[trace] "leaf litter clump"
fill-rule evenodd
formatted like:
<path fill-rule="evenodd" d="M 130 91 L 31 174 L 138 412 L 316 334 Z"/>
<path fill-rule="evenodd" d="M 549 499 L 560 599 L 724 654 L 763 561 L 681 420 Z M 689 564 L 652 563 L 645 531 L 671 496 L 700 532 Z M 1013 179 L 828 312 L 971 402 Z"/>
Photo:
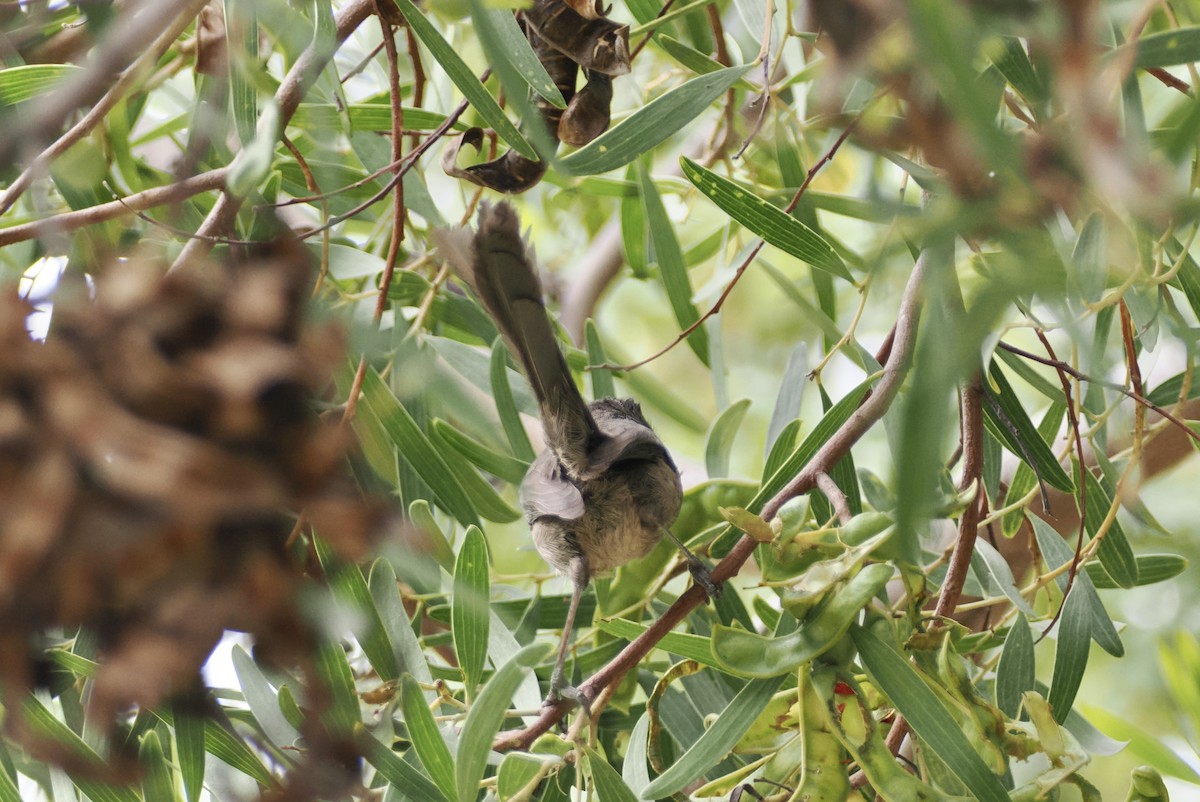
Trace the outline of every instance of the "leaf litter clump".
<path fill-rule="evenodd" d="M 168 273 L 149 258 L 113 264 L 96 276 L 93 297 L 57 298 L 52 329 L 45 342 L 32 339 L 25 329 L 30 306 L 9 287 L 0 296 L 0 684 L 9 713 L 5 725 L 39 757 L 69 766 L 80 761 L 67 748 L 39 736 L 16 712 L 26 690 L 51 685 L 56 671 L 46 649 L 89 634 L 98 664 L 88 699 L 88 714 L 107 732 L 133 707 L 150 708 L 200 692 L 200 669 L 227 628 L 252 633 L 260 659 L 304 667 L 313 645 L 313 625 L 297 606 L 304 568 L 286 546 L 300 515 L 345 558 L 361 557 L 382 520 L 379 506 L 360 497 L 345 472 L 348 430 L 335 418 L 318 418 L 312 400 L 329 390 L 332 371 L 344 357 L 342 336 L 335 324 L 313 320 L 305 311 L 312 275 L 304 250 L 294 243 L 276 243 L 259 256 Z M 96 772 L 115 781 L 119 760 Z"/>

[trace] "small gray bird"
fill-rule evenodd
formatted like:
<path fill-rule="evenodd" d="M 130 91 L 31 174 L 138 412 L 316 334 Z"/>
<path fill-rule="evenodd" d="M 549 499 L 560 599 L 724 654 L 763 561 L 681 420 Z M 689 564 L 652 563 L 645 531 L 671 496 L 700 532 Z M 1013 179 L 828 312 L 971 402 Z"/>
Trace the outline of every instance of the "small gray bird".
<path fill-rule="evenodd" d="M 647 554 L 666 534 L 684 551 L 694 579 L 713 598 L 718 592 L 703 564 L 680 543 L 668 529 L 678 515 L 683 497 L 680 476 L 673 460 L 632 399 L 603 398 L 587 405 L 579 392 L 547 318 L 538 274 L 520 233 L 517 214 L 509 204 L 481 204 L 476 234 L 467 229 L 434 232 L 434 239 L 447 263 L 478 297 L 495 322 L 509 348 L 525 372 L 538 403 L 547 447 L 535 460 L 522 482 L 520 496 L 537 550 L 551 566 L 574 583 L 572 597 L 546 703 L 555 704 L 561 696 L 589 704 L 564 680 L 563 668 L 580 598 L 592 577 Z"/>

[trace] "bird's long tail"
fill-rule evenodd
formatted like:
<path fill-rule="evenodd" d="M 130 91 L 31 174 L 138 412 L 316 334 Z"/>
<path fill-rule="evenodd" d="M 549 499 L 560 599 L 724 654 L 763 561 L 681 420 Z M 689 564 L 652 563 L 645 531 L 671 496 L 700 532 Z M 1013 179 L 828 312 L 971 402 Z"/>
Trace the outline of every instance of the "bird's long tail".
<path fill-rule="evenodd" d="M 587 453 L 600 436 L 595 422 L 572 377 L 546 314 L 540 283 L 531 255 L 520 234 L 518 216 L 508 203 L 484 204 L 480 208 L 477 230 L 473 235 L 468 228 L 435 232 L 434 238 L 448 264 L 470 286 L 494 320 L 507 345 L 522 367 L 537 398 L 548 445 L 557 455 L 570 474 L 580 477 L 587 469 Z"/>

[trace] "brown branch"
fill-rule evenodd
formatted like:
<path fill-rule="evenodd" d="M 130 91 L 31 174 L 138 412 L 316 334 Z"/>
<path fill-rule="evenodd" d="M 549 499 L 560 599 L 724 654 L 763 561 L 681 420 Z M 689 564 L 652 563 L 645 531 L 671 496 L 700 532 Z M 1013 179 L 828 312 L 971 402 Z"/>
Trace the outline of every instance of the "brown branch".
<path fill-rule="evenodd" d="M 1181 92 L 1186 95 L 1191 95 L 1191 89 L 1189 84 L 1173 75 L 1163 68 L 1157 67 L 1147 68 L 1147 72 L 1165 85 Z"/>
<path fill-rule="evenodd" d="M 1200 445 L 1200 434 L 1194 431 L 1172 413 L 1139 394 L 1131 391 L 1118 384 L 1089 376 L 1060 360 L 1042 357 L 1001 341 L 998 347 L 1032 361 L 1061 370 L 1076 379 L 1099 385 L 1117 392 L 1152 410 L 1175 425 L 1185 434 Z"/>
<path fill-rule="evenodd" d="M 332 57 L 333 52 L 326 53 L 314 42 L 301 54 L 283 80 L 275 95 L 280 113 L 281 125 L 285 125 L 294 114 L 304 96 Z M 243 200 L 225 191 L 220 196 L 198 231 L 199 235 L 209 237 L 226 233 L 233 224 Z M 347 0 L 335 17 L 335 41 L 339 45 L 373 12 L 375 0 Z M 172 270 L 203 257 L 212 247 L 203 239 L 193 239 L 186 243 L 172 266 Z"/>
<path fill-rule="evenodd" d="M 399 163 L 403 155 L 403 110 L 398 70 L 398 55 L 392 26 L 385 17 L 381 4 L 382 0 L 374 0 L 381 29 L 388 62 L 388 74 L 392 121 L 391 154 L 393 163 Z M 373 317 L 374 323 L 378 325 L 386 308 L 388 292 L 395 272 L 399 247 L 405 236 L 404 222 L 406 214 L 403 184 L 403 168 L 396 166 L 395 195 L 393 205 L 393 229 Z"/>
<path fill-rule="evenodd" d="M 892 354 L 874 390 L 837 431 L 817 451 L 807 465 L 778 493 L 763 505 L 759 515 L 769 522 L 789 500 L 816 487 L 818 475 L 832 470 L 851 448 L 889 409 L 906 375 L 911 361 L 923 290 L 926 254 L 922 253 L 910 275 L 898 313 Z M 694 584 L 678 598 L 675 603 L 605 666 L 582 684 L 579 689 L 587 698 L 596 699 L 603 689 L 618 682 L 650 652 L 664 636 L 705 600 L 705 591 Z M 543 709 L 538 719 L 523 730 L 501 733 L 493 743 L 493 748 L 502 751 L 528 747 L 538 736 L 547 731 L 573 708 L 574 702 L 564 701 Z M 758 542 L 752 537 L 743 536 L 710 573 L 714 582 L 722 582 L 735 576 L 752 554 Z"/>
<path fill-rule="evenodd" d="M 960 404 L 962 432 L 963 468 L 958 490 L 964 492 L 974 486 L 975 494 L 960 516 L 958 534 L 948 568 L 934 611 L 936 616 L 947 617 L 952 613 L 962 593 L 978 533 L 978 525 L 981 518 L 985 494 L 982 487 L 983 457 L 982 383 L 977 375 L 962 391 Z"/>
<path fill-rule="evenodd" d="M 228 166 L 186 178 L 165 186 L 152 188 L 128 196 L 122 199 L 75 211 L 67 212 L 22 224 L 0 229 L 0 246 L 5 246 L 40 236 L 70 231 L 121 217 L 130 213 L 181 201 L 204 192 L 223 188 L 229 171 Z"/>
<path fill-rule="evenodd" d="M 1055 366 L 1056 372 L 1063 390 L 1069 424 L 1072 431 L 1081 478 L 1078 501 L 1080 512 L 1076 542 L 1071 565 L 1068 571 L 1067 583 L 1063 595 L 1064 603 L 1072 588 L 1078 572 L 1086 529 L 1084 511 L 1086 510 L 1087 484 L 1083 479 L 1083 471 L 1087 470 L 1084 460 L 1082 437 L 1079 421 L 1066 371 L 1062 370 L 1060 366 Z M 1058 361 L 1054 350 L 1044 332 L 1038 328 L 1034 330 L 1052 360 Z M 1044 629 L 1038 643 L 1053 629 L 1064 609 L 1064 605 L 1060 605 L 1049 625 Z"/>
<path fill-rule="evenodd" d="M 653 29 L 635 46 L 630 54 L 631 63 L 650 41 L 657 29 Z M 654 19 L 660 18 L 666 14 L 674 4 L 675 0 L 667 0 Z"/>
<path fill-rule="evenodd" d="M 834 509 L 840 523 L 844 525 L 852 519 L 853 515 L 849 506 L 847 496 L 828 473 L 821 472 L 816 475 L 816 484 L 818 488 L 826 497 Z"/>

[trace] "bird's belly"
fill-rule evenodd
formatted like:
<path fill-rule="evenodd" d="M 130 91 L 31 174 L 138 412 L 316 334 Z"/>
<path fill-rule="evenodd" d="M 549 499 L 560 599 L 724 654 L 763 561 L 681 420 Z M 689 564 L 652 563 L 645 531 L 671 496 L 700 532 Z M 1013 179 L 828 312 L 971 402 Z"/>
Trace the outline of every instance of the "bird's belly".
<path fill-rule="evenodd" d="M 590 573 L 594 575 L 614 569 L 632 560 L 645 556 L 661 539 L 661 531 L 645 527 L 634 504 L 624 504 L 619 518 L 601 523 L 596 526 L 583 526 L 576 529 L 577 543 L 587 559 Z"/>

